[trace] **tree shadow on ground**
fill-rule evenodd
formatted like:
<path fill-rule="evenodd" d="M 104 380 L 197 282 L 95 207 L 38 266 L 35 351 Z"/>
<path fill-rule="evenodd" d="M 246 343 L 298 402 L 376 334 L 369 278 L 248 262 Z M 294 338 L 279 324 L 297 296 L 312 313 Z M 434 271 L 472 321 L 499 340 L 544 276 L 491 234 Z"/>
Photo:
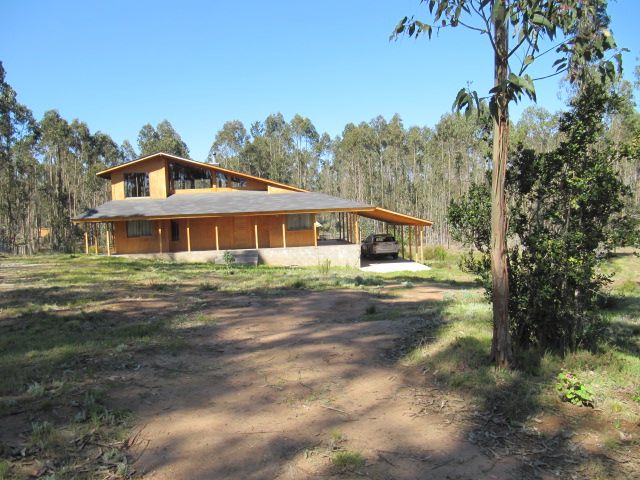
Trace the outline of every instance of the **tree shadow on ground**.
<path fill-rule="evenodd" d="M 96 302 L 91 312 L 31 312 L 18 324 L 0 362 L 6 376 L 21 370 L 27 372 L 12 388 L 35 381 L 48 384 L 67 371 L 74 390 L 53 399 L 45 409 L 35 400 L 20 396 L 22 412 L 4 412 L 18 424 L 47 420 L 63 431 L 73 422 L 82 405 L 69 407 L 69 400 L 79 401 L 88 385 L 108 390 L 110 407 L 132 410 L 139 421 L 140 436 L 131 453 L 137 459 L 136 468 L 164 478 L 297 478 L 350 476 L 327 461 L 339 450 L 365 448 L 367 463 L 355 471 L 370 478 L 477 478 L 483 476 L 534 478 L 560 469 L 571 472 L 571 461 L 584 461 L 573 449 L 571 425 L 557 425 L 537 432 L 526 424 L 543 409 L 539 395 L 529 393 L 524 376 L 496 376 L 487 360 L 487 344 L 465 335 L 433 356 L 432 362 L 448 368 L 424 374 L 414 367 L 403 367 L 398 361 L 418 345 L 433 343 L 447 324 L 440 298 L 411 298 L 377 294 L 365 289 L 308 290 L 304 288 L 254 287 L 239 293 L 202 290 L 196 285 L 141 286 L 134 283 L 104 285 L 92 300 Z M 27 295 L 37 303 L 70 303 L 88 298 L 86 288 L 71 288 L 62 299 L 57 291 L 43 287 L 41 296 L 36 288 L 16 289 L 14 295 Z M 418 288 L 432 286 L 435 293 L 455 292 L 460 286 L 408 276 Z M 476 375 L 485 388 L 468 395 L 465 378 Z M 604 462 L 603 472 L 613 478 L 629 473 L 619 466 Z M 373 317 L 365 311 L 372 302 L 393 315 Z M 1 440 L 21 444 L 15 429 L 6 430 Z M 23 335 L 39 341 L 27 346 L 18 339 Z M 118 308 L 103 300 L 105 294 L 114 298 Z M 347 440 L 335 440 L 337 429 Z M 101 441 L 88 436 L 87 444 Z M 462 406 L 453 409 L 454 399 Z M 61 466 L 53 462 L 52 472 Z"/>

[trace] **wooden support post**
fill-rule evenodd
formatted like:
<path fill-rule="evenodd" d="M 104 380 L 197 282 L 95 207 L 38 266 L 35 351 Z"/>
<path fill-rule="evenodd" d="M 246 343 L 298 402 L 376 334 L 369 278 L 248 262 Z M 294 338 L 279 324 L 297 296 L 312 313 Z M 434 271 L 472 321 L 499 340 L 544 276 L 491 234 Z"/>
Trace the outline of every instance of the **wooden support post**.
<path fill-rule="evenodd" d="M 163 252 L 163 247 L 162 230 L 161 221 L 158 221 L 158 228 L 159 248 L 159 253 L 162 254 Z"/>
<path fill-rule="evenodd" d="M 423 264 L 424 262 L 424 249 L 423 238 L 424 228 L 423 226 L 420 230 L 420 252 L 421 250 L 420 259 Z"/>
<path fill-rule="evenodd" d="M 85 247 L 85 254 L 88 255 L 89 253 L 89 246 L 88 233 L 85 225 L 84 237 Z"/>
<path fill-rule="evenodd" d="M 110 234 L 108 226 L 106 229 L 106 243 L 107 255 L 110 256 L 111 256 L 110 239 Z"/>
<path fill-rule="evenodd" d="M 412 247 L 412 227 L 410 226 L 408 227 L 409 233 L 408 231 L 409 251 L 409 258 L 411 261 L 413 256 Z"/>
<path fill-rule="evenodd" d="M 359 225 L 358 214 L 354 215 L 355 239 L 355 243 L 358 244 L 360 243 L 360 229 Z"/>
<path fill-rule="evenodd" d="M 215 238 L 216 250 L 219 250 L 219 235 L 218 226 L 216 222 L 215 229 Z"/>
<path fill-rule="evenodd" d="M 98 255 L 99 253 L 99 247 L 98 230 L 98 226 L 96 223 L 94 226 L 94 240 L 95 254 Z"/>
<path fill-rule="evenodd" d="M 314 246 L 316 247 L 318 246 L 317 237 L 317 226 L 316 217 L 314 214 L 313 219 L 313 226 L 314 242 Z"/>
<path fill-rule="evenodd" d="M 349 224 L 349 241 L 350 243 L 354 243 L 354 235 L 353 214 L 349 213 L 348 226 Z"/>
<path fill-rule="evenodd" d="M 343 225 L 344 227 L 343 213 L 341 212 L 338 213 L 339 217 L 339 239 L 342 240 L 343 240 Z"/>
<path fill-rule="evenodd" d="M 282 234 L 283 244 L 283 248 L 287 248 L 286 237 L 286 228 L 285 221 L 283 221 L 282 226 Z M 285 218 L 286 220 L 286 217 Z"/>
<path fill-rule="evenodd" d="M 191 252 L 191 245 L 190 226 L 190 221 L 191 220 L 187 219 L 187 246 L 188 252 Z"/>
<path fill-rule="evenodd" d="M 258 227 L 257 222 L 254 222 L 254 227 L 255 241 L 255 245 L 256 249 L 259 249 L 259 242 L 258 231 Z"/>
<path fill-rule="evenodd" d="M 346 232 L 345 239 L 349 244 L 350 242 L 350 215 L 347 211 L 347 213 L 345 213 L 345 226 Z"/>
<path fill-rule="evenodd" d="M 352 212 L 351 217 L 351 242 L 355 244 L 356 237 L 355 226 L 355 216 Z"/>
<path fill-rule="evenodd" d="M 405 252 L 404 233 L 404 225 L 402 225 L 400 226 L 401 230 L 401 236 L 402 254 L 402 258 L 406 257 L 405 256 Z"/>
<path fill-rule="evenodd" d="M 349 215 L 346 211 L 344 215 L 345 219 L 345 241 L 349 242 Z"/>

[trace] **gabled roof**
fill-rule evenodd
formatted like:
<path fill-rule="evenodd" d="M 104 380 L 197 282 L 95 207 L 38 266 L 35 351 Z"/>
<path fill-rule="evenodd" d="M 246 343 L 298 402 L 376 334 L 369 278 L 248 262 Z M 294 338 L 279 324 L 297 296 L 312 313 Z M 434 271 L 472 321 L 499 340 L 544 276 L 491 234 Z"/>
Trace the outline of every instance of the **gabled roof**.
<path fill-rule="evenodd" d="M 158 152 L 151 155 L 146 156 L 97 172 L 96 176 L 103 178 L 110 178 L 112 173 L 139 163 L 147 161 L 159 157 L 165 157 L 181 163 L 187 164 L 203 168 L 206 168 L 239 177 L 254 180 L 277 187 L 300 192 L 305 192 L 306 190 L 296 187 L 271 180 L 236 171 L 224 168 L 217 165 L 200 162 L 166 153 L 162 152 Z"/>
<path fill-rule="evenodd" d="M 200 193 L 173 195 L 167 198 L 135 198 L 111 201 L 93 209 L 88 210 L 73 220 L 82 222 L 141 219 L 153 219 L 207 217 L 237 215 L 296 213 L 310 213 L 326 211 L 349 211 L 354 212 L 373 211 L 375 207 L 359 202 L 355 202 L 324 194 L 312 192 L 271 193 L 264 191 L 250 191 L 249 190 L 220 193 Z"/>

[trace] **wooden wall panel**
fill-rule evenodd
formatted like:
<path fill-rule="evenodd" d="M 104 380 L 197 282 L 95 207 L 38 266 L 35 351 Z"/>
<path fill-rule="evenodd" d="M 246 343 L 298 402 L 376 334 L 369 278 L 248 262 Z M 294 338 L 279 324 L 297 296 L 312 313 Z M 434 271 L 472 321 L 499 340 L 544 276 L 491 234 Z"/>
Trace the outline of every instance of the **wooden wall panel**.
<path fill-rule="evenodd" d="M 259 248 L 282 247 L 282 222 L 287 220 L 285 215 L 273 216 L 250 216 L 180 219 L 176 220 L 179 226 L 179 241 L 171 241 L 171 220 L 152 221 L 152 236 L 131 238 L 127 237 L 126 222 L 114 222 L 114 236 L 116 253 L 159 253 L 158 225 L 162 225 L 162 238 L 163 252 L 179 252 L 188 250 L 187 233 L 187 222 L 190 227 L 191 251 L 215 250 L 215 228 L 217 224 L 220 249 L 251 249 L 256 248 L 255 237 L 255 226 L 258 226 Z M 304 246 L 314 246 L 313 229 L 298 231 L 286 231 L 287 247 Z"/>
<path fill-rule="evenodd" d="M 191 241 L 191 250 L 215 250 L 215 229 L 214 231 L 215 221 L 213 218 L 208 218 L 204 219 L 193 219 L 189 220 L 191 235 L 190 233 Z"/>
<path fill-rule="evenodd" d="M 150 185 L 150 198 L 167 198 L 168 176 L 166 161 L 164 158 L 155 158 L 148 161 L 135 164 L 118 171 L 111 174 L 112 194 L 112 200 L 120 200 L 125 199 L 124 173 L 148 173 Z"/>
<path fill-rule="evenodd" d="M 139 237 L 129 238 L 127 235 L 127 229 L 125 221 L 114 222 L 114 244 L 115 252 L 119 254 L 134 253 L 155 253 L 159 252 L 160 247 L 158 226 L 162 226 L 162 244 L 163 252 L 170 252 L 170 226 L 168 221 L 163 220 L 161 221 L 151 221 L 152 225 L 152 235 L 148 237 Z"/>
<path fill-rule="evenodd" d="M 124 178 L 124 174 L 120 172 L 116 172 L 111 175 L 111 200 L 121 200 L 125 199 Z"/>
<path fill-rule="evenodd" d="M 255 248 L 255 244 L 253 232 L 253 217 L 243 216 L 245 217 L 240 216 L 236 217 L 233 217 L 233 242 L 234 248 L 245 249 Z"/>

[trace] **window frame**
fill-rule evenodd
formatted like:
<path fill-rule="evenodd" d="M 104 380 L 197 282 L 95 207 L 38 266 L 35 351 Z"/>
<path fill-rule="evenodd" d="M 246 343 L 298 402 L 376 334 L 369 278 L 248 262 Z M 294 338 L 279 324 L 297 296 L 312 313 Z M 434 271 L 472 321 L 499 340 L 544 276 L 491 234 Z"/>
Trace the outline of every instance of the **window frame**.
<path fill-rule="evenodd" d="M 131 172 L 127 173 L 124 173 L 123 177 L 125 198 L 141 198 L 150 197 L 150 180 L 148 172 Z M 142 181 L 139 180 L 142 175 Z M 142 189 L 142 194 L 139 193 Z"/>
<path fill-rule="evenodd" d="M 132 220 L 126 222 L 127 238 L 148 238 L 153 236 L 153 229 L 151 220 Z M 136 232 L 132 232 L 132 228 L 135 224 L 138 231 Z M 145 227 L 143 229 L 143 225 L 148 226 L 148 234 Z"/>
<path fill-rule="evenodd" d="M 313 214 L 309 213 L 303 214 L 287 214 L 287 231 L 305 231 L 312 230 L 314 221 L 313 218 Z M 299 225 L 295 225 L 295 220 L 302 218 L 303 217 L 308 218 L 308 222 L 299 222 Z"/>
<path fill-rule="evenodd" d="M 189 165 L 185 165 L 177 162 L 169 162 L 169 176 L 170 188 L 172 191 L 181 190 L 187 190 L 208 189 L 213 188 L 214 182 L 213 175 L 211 170 L 203 167 L 197 167 Z"/>

